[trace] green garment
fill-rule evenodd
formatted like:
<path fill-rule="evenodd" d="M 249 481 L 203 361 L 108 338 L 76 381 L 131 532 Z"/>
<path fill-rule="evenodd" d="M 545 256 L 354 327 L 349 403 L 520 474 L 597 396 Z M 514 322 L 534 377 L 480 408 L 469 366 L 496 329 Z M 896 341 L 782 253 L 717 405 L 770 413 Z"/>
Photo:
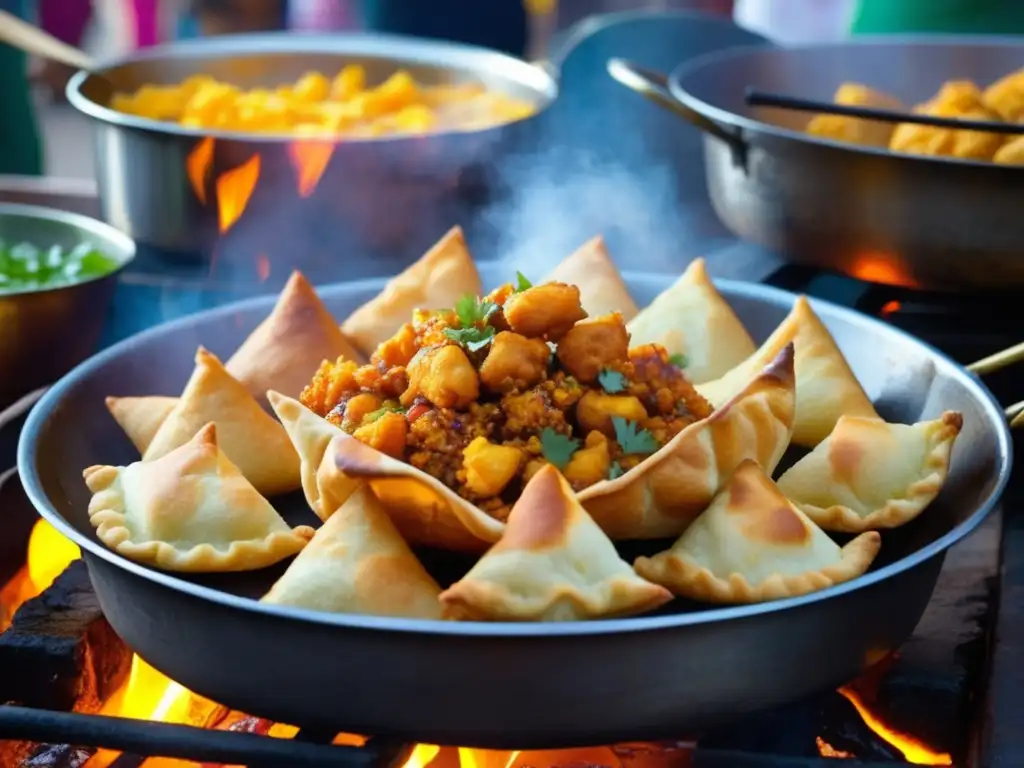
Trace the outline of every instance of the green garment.
<path fill-rule="evenodd" d="M 1024 34 L 1024 0 L 858 0 L 851 32 L 855 34 L 913 33 L 999 34 L 1003 35 Z"/>
<path fill-rule="evenodd" d="M 0 174 L 41 175 L 43 171 L 42 150 L 28 76 L 26 55 L 20 51 L 0 43 L 0 119 Z M 23 17 L 25 4 L 19 0 L 0 0 L 0 8 Z"/>

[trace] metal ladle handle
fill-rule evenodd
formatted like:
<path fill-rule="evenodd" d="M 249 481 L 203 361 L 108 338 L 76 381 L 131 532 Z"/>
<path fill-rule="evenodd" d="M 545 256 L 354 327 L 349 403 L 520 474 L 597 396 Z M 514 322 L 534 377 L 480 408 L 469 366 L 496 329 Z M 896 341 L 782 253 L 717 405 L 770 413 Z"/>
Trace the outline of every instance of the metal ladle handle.
<path fill-rule="evenodd" d="M 724 142 L 731 148 L 735 160 L 742 162 L 746 154 L 746 144 L 735 134 L 714 121 L 701 114 L 675 97 L 671 92 L 668 77 L 663 73 L 645 68 L 620 58 L 612 58 L 607 63 L 606 67 L 610 76 L 620 84 L 679 116 L 698 129 Z"/>

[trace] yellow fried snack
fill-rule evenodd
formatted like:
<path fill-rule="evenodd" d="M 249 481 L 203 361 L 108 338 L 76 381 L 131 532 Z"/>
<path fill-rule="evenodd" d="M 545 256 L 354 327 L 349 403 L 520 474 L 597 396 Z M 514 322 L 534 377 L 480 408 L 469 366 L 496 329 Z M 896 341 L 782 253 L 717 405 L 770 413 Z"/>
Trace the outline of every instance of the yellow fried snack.
<path fill-rule="evenodd" d="M 1001 164 L 1012 165 L 1024 165 L 1024 136 L 1019 136 L 1014 138 L 1010 138 L 996 153 L 993 158 L 993 162 Z"/>
<path fill-rule="evenodd" d="M 892 124 L 838 115 L 821 114 L 814 117 L 808 124 L 805 132 L 819 137 L 866 146 L 883 147 L 888 145 L 893 129 Z M 834 104 L 900 111 L 906 108 L 899 100 L 887 94 L 856 83 L 844 83 L 837 90 L 833 98 Z"/>
<path fill-rule="evenodd" d="M 1010 122 L 1017 122 L 1024 118 L 1024 68 L 1005 76 L 992 84 L 983 92 L 982 97 L 985 104 L 989 109 L 999 114 L 1003 120 Z"/>
<path fill-rule="evenodd" d="M 897 126 L 892 135 L 890 150 L 911 154 L 952 157 L 973 160 L 992 160 L 1004 141 L 1004 137 L 1000 134 L 903 123 Z M 983 121 L 1000 121 L 1000 116 L 985 105 L 981 91 L 971 81 L 952 81 L 945 83 L 933 99 L 915 108 L 916 113 L 939 117 Z"/>
<path fill-rule="evenodd" d="M 291 85 L 245 90 L 204 75 L 193 76 L 175 85 L 144 85 L 135 92 L 114 94 L 110 106 L 118 111 L 155 120 L 174 122 L 187 127 L 259 133 L 293 133 L 299 136 L 363 138 L 401 134 L 422 134 L 444 130 L 477 130 L 523 119 L 535 113 L 535 105 L 488 89 L 478 82 L 430 86 L 418 84 L 407 71 L 399 70 L 378 85 L 368 87 L 364 68 L 350 63 L 332 79 L 319 72 L 308 72 Z"/>

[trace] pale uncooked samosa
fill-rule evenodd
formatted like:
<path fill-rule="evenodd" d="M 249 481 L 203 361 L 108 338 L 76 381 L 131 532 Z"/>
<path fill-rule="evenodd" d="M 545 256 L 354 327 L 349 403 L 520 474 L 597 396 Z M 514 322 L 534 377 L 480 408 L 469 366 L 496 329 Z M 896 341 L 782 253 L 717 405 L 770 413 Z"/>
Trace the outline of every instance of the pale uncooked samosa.
<path fill-rule="evenodd" d="M 682 355 L 687 379 L 695 384 L 706 383 L 724 375 L 754 353 L 755 345 L 743 325 L 709 278 L 703 259 L 696 259 L 686 270 L 679 279 L 659 295 L 628 324 L 631 346 L 654 342 L 666 348 L 670 355 Z"/>
<path fill-rule="evenodd" d="M 99 540 L 126 558 L 170 571 L 197 572 L 245 571 L 267 567 L 300 551 L 313 536 L 313 529 L 307 526 L 290 527 L 219 448 L 215 424 L 205 425 L 193 438 L 155 460 L 133 463 L 126 467 L 92 466 L 82 473 L 93 496 L 89 506 L 90 521 L 96 529 Z"/>
<path fill-rule="evenodd" d="M 781 476 L 778 482 L 779 489 L 811 519 L 826 530 L 858 533 L 866 530 L 896 528 L 916 518 L 938 495 L 948 475 L 952 450 L 963 423 L 962 414 L 947 411 L 937 419 L 910 425 L 892 424 L 876 419 L 841 417 L 830 436 Z"/>

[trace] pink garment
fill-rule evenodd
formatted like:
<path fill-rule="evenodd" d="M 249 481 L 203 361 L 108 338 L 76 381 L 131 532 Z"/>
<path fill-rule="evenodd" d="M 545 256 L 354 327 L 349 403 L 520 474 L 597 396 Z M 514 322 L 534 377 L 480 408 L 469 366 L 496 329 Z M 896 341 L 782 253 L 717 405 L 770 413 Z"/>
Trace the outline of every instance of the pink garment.
<path fill-rule="evenodd" d="M 127 0 L 128 10 L 133 23 L 135 49 L 157 45 L 160 41 L 160 27 L 159 0 Z"/>
<path fill-rule="evenodd" d="M 288 10 L 288 25 L 290 29 L 313 31 L 335 31 L 352 28 L 357 25 L 357 19 L 352 7 L 352 0 L 290 0 Z"/>
<path fill-rule="evenodd" d="M 92 5 L 91 0 L 38 0 L 37 12 L 39 25 L 43 29 L 69 45 L 80 46 L 82 41 L 85 29 L 92 15 Z"/>

